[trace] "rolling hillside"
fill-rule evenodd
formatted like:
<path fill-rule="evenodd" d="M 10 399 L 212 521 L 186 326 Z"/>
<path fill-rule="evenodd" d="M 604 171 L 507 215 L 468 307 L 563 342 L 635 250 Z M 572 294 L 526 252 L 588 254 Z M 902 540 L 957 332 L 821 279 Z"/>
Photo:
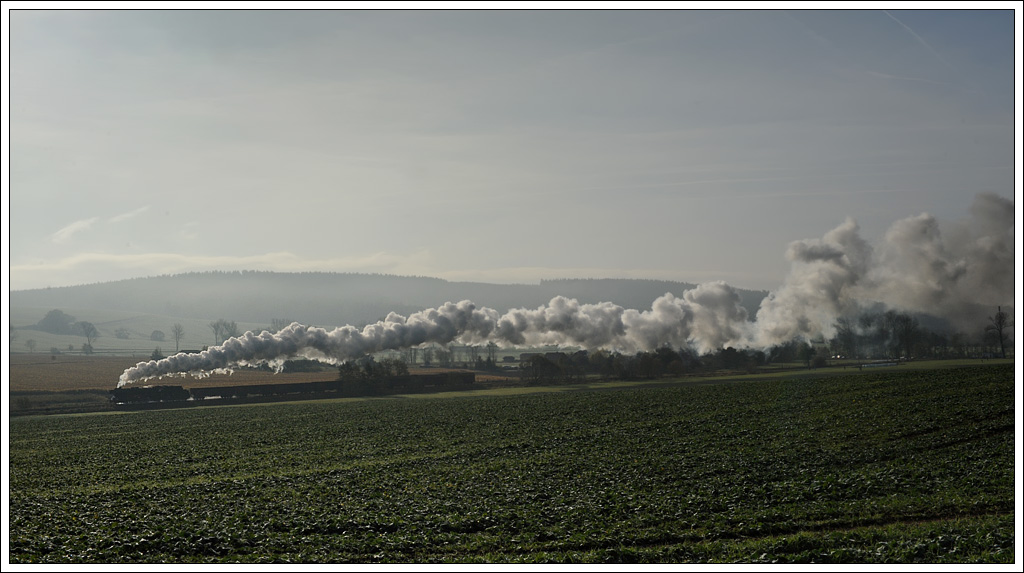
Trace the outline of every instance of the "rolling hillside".
<path fill-rule="evenodd" d="M 382 275 L 327 273 L 208 272 L 144 278 L 69 287 L 10 291 L 12 351 L 27 352 L 26 341 L 35 339 L 35 352 L 82 347 L 84 336 L 51 334 L 32 329 L 50 310 L 57 309 L 96 326 L 101 337 L 93 344 L 97 351 L 126 349 L 135 352 L 151 352 L 156 345 L 166 352 L 176 347 L 170 330 L 175 323 L 182 323 L 185 333 L 180 348 L 196 348 L 214 343 L 210 322 L 220 318 L 236 322 L 241 331 L 268 328 L 275 319 L 323 326 L 360 325 L 383 319 L 390 311 L 405 315 L 451 301 L 467 299 L 503 312 L 511 308 L 537 308 L 559 294 L 587 303 L 609 301 L 627 308 L 648 309 L 654 299 L 668 292 L 678 295 L 696 285 L 669 281 L 607 279 L 553 280 L 534 285 L 510 285 L 447 281 L 435 278 Z M 766 291 L 739 290 L 745 307 L 753 317 Z M 161 330 L 167 335 L 163 343 L 151 340 L 152 331 Z M 129 339 L 117 338 L 114 333 L 121 328 L 129 330 Z"/>

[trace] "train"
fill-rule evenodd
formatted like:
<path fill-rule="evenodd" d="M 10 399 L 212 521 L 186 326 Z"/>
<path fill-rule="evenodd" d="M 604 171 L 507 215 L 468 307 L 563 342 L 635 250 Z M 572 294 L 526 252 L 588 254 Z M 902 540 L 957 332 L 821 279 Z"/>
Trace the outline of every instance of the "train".
<path fill-rule="evenodd" d="M 296 399 L 365 396 L 467 390 L 475 388 L 475 372 L 445 372 L 444 373 L 397 376 L 370 381 L 344 381 L 340 380 L 292 383 L 221 386 L 210 386 L 191 388 L 170 385 L 132 386 L 117 388 L 110 391 L 110 400 L 117 405 L 150 404 L 168 404 L 223 399 L 235 401 L 277 399 Z"/>

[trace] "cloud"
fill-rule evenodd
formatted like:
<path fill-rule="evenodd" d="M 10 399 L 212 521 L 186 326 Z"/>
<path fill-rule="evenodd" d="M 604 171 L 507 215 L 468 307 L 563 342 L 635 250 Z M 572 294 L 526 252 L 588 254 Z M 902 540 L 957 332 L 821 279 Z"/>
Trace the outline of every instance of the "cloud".
<path fill-rule="evenodd" d="M 64 227 L 53 233 L 50 237 L 51 241 L 56 244 L 63 244 L 69 242 L 73 236 L 81 232 L 91 229 L 96 223 L 100 221 L 100 217 L 91 217 L 89 218 L 76 221 Z M 110 217 L 107 221 L 111 223 L 117 223 L 122 222 L 137 216 L 148 210 L 149 205 L 138 208 L 132 211 L 123 213 Z"/>
<path fill-rule="evenodd" d="M 58 244 L 67 242 L 76 233 L 87 230 L 98 220 L 98 217 L 92 217 L 92 218 L 76 221 L 62 228 L 51 235 L 52 242 Z"/>
<path fill-rule="evenodd" d="M 196 231 L 199 226 L 199 221 L 190 221 L 192 222 L 185 223 L 180 231 L 181 238 L 186 239 L 195 239 L 199 236 Z"/>
<path fill-rule="evenodd" d="M 951 83 L 924 78 L 906 76 L 902 76 L 887 74 L 870 70 L 865 71 L 870 75 L 884 79 L 889 79 L 905 81 L 923 82 L 936 85 L 951 86 L 955 85 Z"/>
<path fill-rule="evenodd" d="M 69 242 L 73 236 L 81 232 L 91 229 L 96 223 L 100 221 L 100 217 L 90 217 L 90 218 L 78 220 L 62 228 L 50 235 L 51 241 L 56 244 L 63 244 Z M 148 205 L 129 212 L 122 213 L 111 217 L 106 220 L 111 223 L 119 223 L 137 216 L 149 209 Z"/>
<path fill-rule="evenodd" d="M 934 48 L 930 45 L 919 35 L 912 29 L 894 16 L 886 10 L 882 10 L 886 15 L 902 27 L 914 37 L 917 42 L 925 48 L 940 61 L 947 66 L 949 65 Z"/>
<path fill-rule="evenodd" d="M 147 205 L 134 210 L 129 212 L 123 213 L 112 217 L 108 220 L 113 223 L 121 222 L 132 218 L 137 216 L 148 210 L 149 206 Z"/>

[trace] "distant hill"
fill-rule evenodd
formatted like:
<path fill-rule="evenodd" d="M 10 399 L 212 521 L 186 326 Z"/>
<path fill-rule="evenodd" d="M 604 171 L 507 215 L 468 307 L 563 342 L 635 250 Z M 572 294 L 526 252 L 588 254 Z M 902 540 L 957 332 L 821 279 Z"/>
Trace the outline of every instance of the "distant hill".
<path fill-rule="evenodd" d="M 512 308 L 537 308 L 558 295 L 577 299 L 582 303 L 612 302 L 627 308 L 648 309 L 656 298 L 668 292 L 679 295 L 696 284 L 654 280 L 618 279 L 580 279 L 546 280 L 537 285 L 453 282 L 435 278 L 353 273 L 284 273 L 256 271 L 190 273 L 57 288 L 10 291 L 11 309 L 78 309 L 139 313 L 185 319 L 224 319 L 270 325 L 274 319 L 283 319 L 321 326 L 360 325 L 382 319 L 391 311 L 405 315 L 448 302 L 466 299 L 503 312 Z M 743 303 L 752 318 L 767 292 L 738 289 Z"/>

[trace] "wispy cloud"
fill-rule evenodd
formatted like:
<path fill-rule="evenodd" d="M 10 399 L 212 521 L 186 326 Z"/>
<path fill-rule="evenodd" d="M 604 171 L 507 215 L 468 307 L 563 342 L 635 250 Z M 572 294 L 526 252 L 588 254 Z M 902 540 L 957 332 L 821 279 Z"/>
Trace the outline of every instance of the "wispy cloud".
<path fill-rule="evenodd" d="M 893 75 L 869 70 L 867 70 L 866 73 L 873 76 L 885 79 L 889 79 L 905 81 L 910 81 L 923 82 L 937 85 L 954 86 L 952 83 L 933 80 L 925 78 L 902 76 Z"/>
<path fill-rule="evenodd" d="M 76 221 L 66 226 L 51 234 L 50 238 L 53 243 L 58 244 L 67 243 L 75 235 L 81 232 L 91 229 L 96 223 L 100 221 L 100 217 L 93 217 Z M 119 223 L 137 216 L 148 210 L 149 205 L 139 208 L 132 211 L 123 213 L 110 217 L 107 221 L 111 223 Z"/>
<path fill-rule="evenodd" d="M 949 66 L 948 61 L 947 63 L 938 52 L 919 35 L 914 30 L 898 19 L 886 10 L 882 10 L 885 14 L 911 34 L 917 41 L 945 65 Z"/>
<path fill-rule="evenodd" d="M 52 242 L 58 244 L 67 242 L 74 235 L 79 232 L 89 229 L 98 219 L 98 217 L 92 217 L 92 218 L 76 221 L 62 228 L 51 235 Z"/>
<path fill-rule="evenodd" d="M 198 238 L 197 230 L 199 226 L 199 221 L 191 221 L 186 223 L 185 223 L 179 232 L 181 238 L 183 239 L 192 240 Z"/>
<path fill-rule="evenodd" d="M 108 220 L 113 223 L 121 222 L 132 218 L 137 216 L 143 213 L 149 209 L 149 206 L 147 205 L 134 210 L 129 212 L 123 213 L 112 217 Z"/>
<path fill-rule="evenodd" d="M 792 12 L 781 10 L 774 13 L 793 21 L 802 28 L 802 29 L 806 35 L 818 43 L 828 48 L 835 48 L 834 43 L 818 33 L 811 28 L 802 20 L 796 17 Z"/>

